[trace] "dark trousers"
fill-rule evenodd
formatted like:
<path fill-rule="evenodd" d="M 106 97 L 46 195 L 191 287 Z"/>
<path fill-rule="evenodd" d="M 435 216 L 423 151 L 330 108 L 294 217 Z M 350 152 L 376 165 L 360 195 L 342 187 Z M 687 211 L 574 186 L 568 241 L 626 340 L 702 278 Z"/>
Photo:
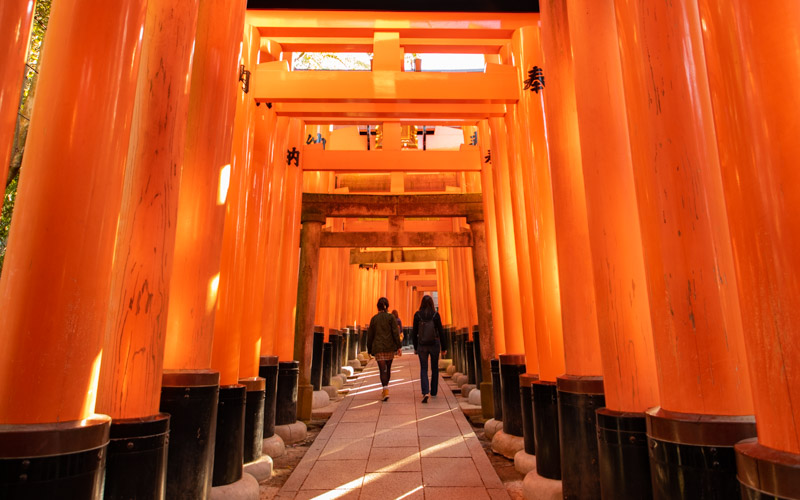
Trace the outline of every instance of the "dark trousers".
<path fill-rule="evenodd" d="M 431 367 L 430 394 L 436 397 L 438 390 L 438 383 L 439 373 L 438 362 L 440 351 L 440 347 L 438 343 L 436 345 L 426 346 L 420 345 L 417 351 L 420 363 L 420 378 L 422 395 L 429 394 L 428 367 L 428 358 L 430 358 Z"/>
<path fill-rule="evenodd" d="M 392 360 L 388 360 L 384 361 L 379 360 L 377 362 L 379 369 L 380 380 L 383 387 L 385 388 L 388 386 L 390 379 Z"/>

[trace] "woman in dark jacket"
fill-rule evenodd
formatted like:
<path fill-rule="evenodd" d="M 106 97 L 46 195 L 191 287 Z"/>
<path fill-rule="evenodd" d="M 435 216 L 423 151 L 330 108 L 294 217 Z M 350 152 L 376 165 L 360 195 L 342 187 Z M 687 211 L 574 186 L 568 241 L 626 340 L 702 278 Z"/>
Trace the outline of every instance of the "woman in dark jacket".
<path fill-rule="evenodd" d="M 438 361 L 440 353 L 446 356 L 446 350 L 442 351 L 443 339 L 443 328 L 439 314 L 435 311 L 433 300 L 429 295 L 425 295 L 422 299 L 419 310 L 414 314 L 412 336 L 415 352 L 419 355 L 421 388 L 423 397 L 422 403 L 427 403 L 429 391 L 428 370 L 428 358 L 430 358 L 431 368 L 430 395 L 436 397 L 438 390 Z"/>
<path fill-rule="evenodd" d="M 371 318 L 367 334 L 367 347 L 369 354 L 376 358 L 379 369 L 381 383 L 383 387 L 382 397 L 385 402 L 389 397 L 388 385 L 390 378 L 391 366 L 394 355 L 402 346 L 397 319 L 387 311 L 389 304 L 388 299 L 382 297 L 378 300 L 377 307 L 379 312 Z"/>

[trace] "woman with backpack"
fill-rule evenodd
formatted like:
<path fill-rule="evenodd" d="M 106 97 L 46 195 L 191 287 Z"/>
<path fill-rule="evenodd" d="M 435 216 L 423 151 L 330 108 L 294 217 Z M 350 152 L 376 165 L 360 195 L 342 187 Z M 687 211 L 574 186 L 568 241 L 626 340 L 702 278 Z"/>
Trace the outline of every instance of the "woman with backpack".
<path fill-rule="evenodd" d="M 383 388 L 382 396 L 383 402 L 389 399 L 388 385 L 390 379 L 391 367 L 395 352 L 399 350 L 402 346 L 397 319 L 387 311 L 389 304 L 387 297 L 381 297 L 377 303 L 378 313 L 371 318 L 367 334 L 367 348 L 370 355 L 374 356 L 378 364 L 381 384 Z"/>
<path fill-rule="evenodd" d="M 422 299 L 419 310 L 414 314 L 412 336 L 415 352 L 419 356 L 420 364 L 420 379 L 423 398 L 421 403 L 427 403 L 429 395 L 428 361 L 430 357 L 431 370 L 430 389 L 430 395 L 436 398 L 438 390 L 438 361 L 440 353 L 446 356 L 446 350 L 442 351 L 443 339 L 443 328 L 439 314 L 435 311 L 433 300 L 430 295 L 425 295 Z"/>

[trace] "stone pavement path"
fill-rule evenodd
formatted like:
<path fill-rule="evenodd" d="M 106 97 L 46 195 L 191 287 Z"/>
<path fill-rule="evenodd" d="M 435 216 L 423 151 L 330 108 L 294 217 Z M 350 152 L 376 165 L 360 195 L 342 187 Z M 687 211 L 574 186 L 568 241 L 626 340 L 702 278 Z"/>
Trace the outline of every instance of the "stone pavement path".
<path fill-rule="evenodd" d="M 381 388 L 376 362 L 371 360 L 278 494 L 277 499 L 359 499 L 363 500 L 412 499 L 460 500 L 509 499 L 506 491 L 466 418 L 460 410 L 455 397 L 440 377 L 439 396 L 421 404 L 418 357 L 405 353 L 393 361 L 389 401 L 380 401 Z"/>

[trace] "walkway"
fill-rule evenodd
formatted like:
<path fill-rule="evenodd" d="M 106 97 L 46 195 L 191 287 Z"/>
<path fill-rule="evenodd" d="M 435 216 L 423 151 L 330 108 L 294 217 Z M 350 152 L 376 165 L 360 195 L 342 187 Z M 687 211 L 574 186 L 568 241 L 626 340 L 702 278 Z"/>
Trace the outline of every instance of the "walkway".
<path fill-rule="evenodd" d="M 422 405 L 420 395 L 418 358 L 411 353 L 394 360 L 389 401 L 379 401 L 381 389 L 375 360 L 370 361 L 346 397 L 326 424 L 293 473 L 278 494 L 278 499 L 426 499 L 449 500 L 509 499 L 508 495 L 472 429 L 458 406 L 455 396 L 440 378 L 439 396 Z"/>

